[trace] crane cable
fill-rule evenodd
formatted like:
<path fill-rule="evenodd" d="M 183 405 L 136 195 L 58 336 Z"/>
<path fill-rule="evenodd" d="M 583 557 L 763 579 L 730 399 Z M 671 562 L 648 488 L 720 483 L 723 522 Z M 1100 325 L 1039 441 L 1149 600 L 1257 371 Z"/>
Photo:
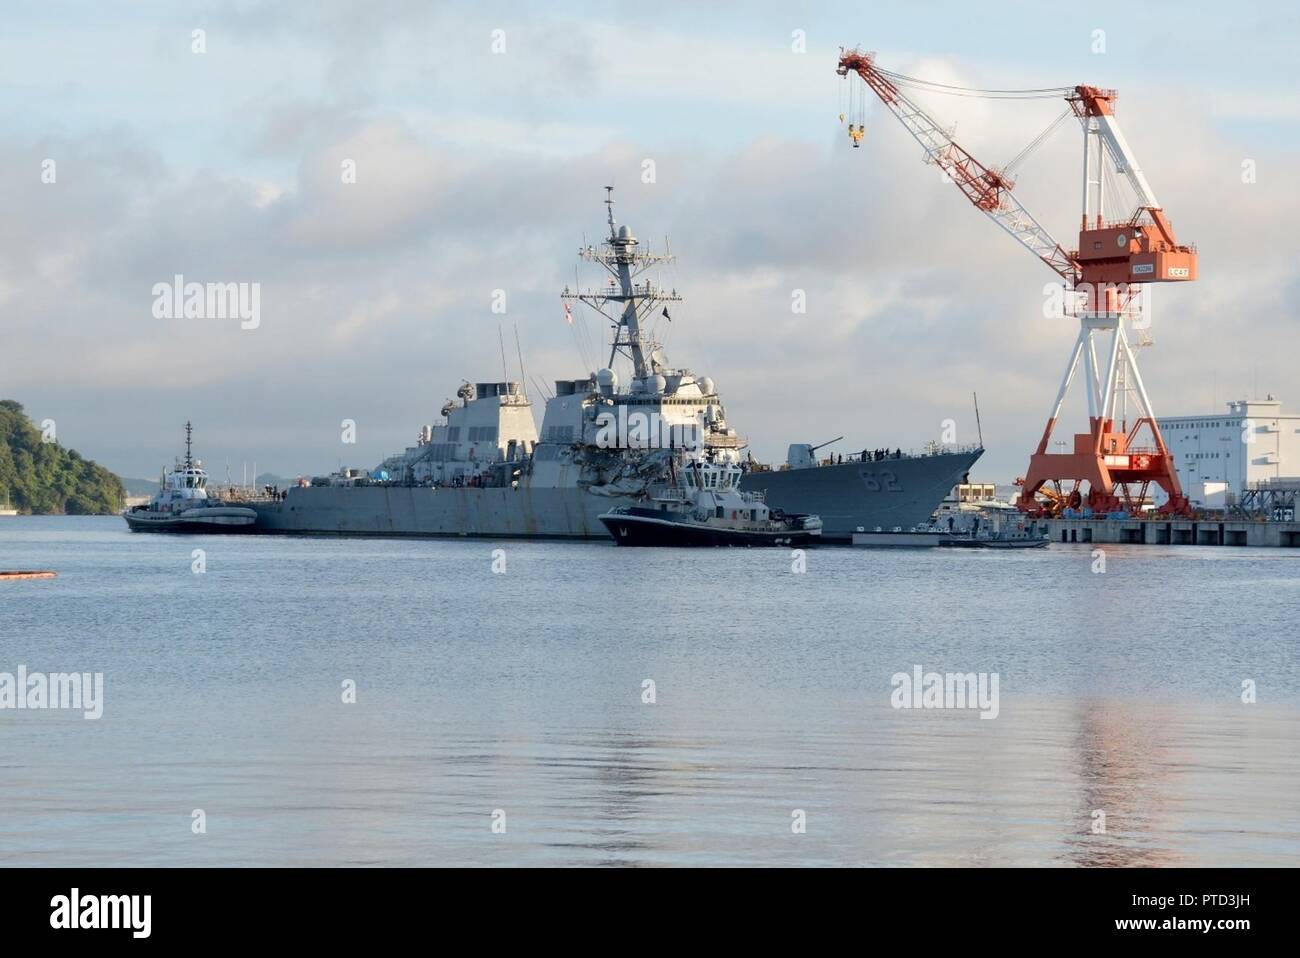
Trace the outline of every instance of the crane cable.
<path fill-rule="evenodd" d="M 1030 154 L 1045 142 L 1066 119 L 1073 115 L 1073 110 L 1068 107 L 1041 132 L 1001 169 L 1003 173 L 1008 174 L 1026 160 Z"/>
<path fill-rule="evenodd" d="M 948 95 L 995 99 L 1047 99 L 1063 97 L 1071 91 L 1073 87 L 1039 88 L 1017 90 L 968 88 L 915 78 L 876 67 L 875 71 L 896 84 Z"/>
<path fill-rule="evenodd" d="M 1073 91 L 1073 87 L 1035 88 L 1018 90 L 969 88 L 920 79 L 876 67 L 875 71 L 897 85 L 911 88 L 919 91 L 974 98 L 993 99 L 1056 99 L 1067 96 Z M 1073 112 L 1072 108 L 1068 107 L 1059 115 L 1002 168 L 1003 174 L 1010 174 L 1050 137 Z M 849 118 L 852 124 L 854 95 L 857 91 L 857 84 L 849 84 L 850 107 Z"/>
<path fill-rule="evenodd" d="M 968 88 L 924 80 L 876 67 L 876 72 L 898 85 L 909 87 L 922 91 L 949 95 L 991 99 L 1058 99 L 1072 92 L 1072 87 L 1038 88 L 1019 90 Z M 1009 174 L 1039 148 L 1074 111 L 1069 106 L 1002 168 L 1002 172 Z"/>

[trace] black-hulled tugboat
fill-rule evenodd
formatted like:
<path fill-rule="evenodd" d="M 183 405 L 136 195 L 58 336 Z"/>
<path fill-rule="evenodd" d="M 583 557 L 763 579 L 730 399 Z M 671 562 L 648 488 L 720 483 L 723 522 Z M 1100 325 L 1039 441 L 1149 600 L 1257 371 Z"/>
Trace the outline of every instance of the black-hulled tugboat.
<path fill-rule="evenodd" d="M 192 426 L 186 422 L 186 453 L 183 461 L 178 461 L 173 469 L 165 469 L 160 480 L 160 491 L 148 505 L 136 506 L 122 514 L 132 532 L 228 532 L 249 531 L 256 521 L 257 515 L 253 509 L 209 498 L 207 491 L 207 474 L 203 471 L 201 462 L 193 459 L 191 448 Z"/>
<path fill-rule="evenodd" d="M 738 487 L 743 470 L 736 462 L 693 462 L 681 467 L 677 482 L 662 494 L 633 505 L 616 508 L 599 517 L 619 546 L 802 546 L 819 542 L 823 522 L 816 516 L 786 514 L 768 507 L 761 493 L 742 493 Z"/>

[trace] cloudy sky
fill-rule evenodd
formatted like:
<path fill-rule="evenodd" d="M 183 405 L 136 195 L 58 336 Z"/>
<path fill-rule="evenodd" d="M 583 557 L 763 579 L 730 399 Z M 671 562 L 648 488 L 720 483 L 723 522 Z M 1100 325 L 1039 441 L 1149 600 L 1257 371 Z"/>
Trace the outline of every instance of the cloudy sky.
<path fill-rule="evenodd" d="M 898 72 L 965 86 L 1020 89 L 1090 83 L 1119 89 L 1123 128 L 1181 239 L 1200 246 L 1200 282 L 1159 289 L 1143 371 L 1159 414 L 1205 413 L 1232 397 L 1271 391 L 1300 408 L 1296 368 L 1300 141 L 1300 15 L 1288 4 L 1099 3 L 1081 7 L 928 3 L 513 4 L 432 2 L 50 2 L 6 12 L 0 40 L 0 394 L 57 423 L 58 439 L 127 476 L 152 476 L 177 450 L 186 418 L 213 473 L 248 462 L 288 476 L 374 462 L 409 443 L 462 381 L 500 378 L 502 331 L 514 379 L 516 328 L 530 379 L 574 378 L 597 364 L 564 319 L 557 293 L 573 280 L 577 245 L 603 230 L 603 186 L 615 185 L 618 217 L 654 246 L 668 236 L 679 261 L 662 276 L 687 298 L 660 332 L 671 362 L 712 376 L 759 458 L 782 460 L 786 443 L 848 436 L 844 447 L 921 445 L 954 418 L 960 441 L 974 440 L 971 392 L 978 392 L 988 453 L 978 475 L 1004 483 L 1022 471 L 1051 405 L 1075 324 L 1042 315 L 1047 271 L 943 183 L 893 116 L 871 105 L 863 148 L 851 149 L 838 119 L 844 82 L 833 74 L 839 46 L 861 44 Z M 929 96 L 918 99 L 990 165 L 1007 162 L 1064 108 L 1064 103 Z M 1018 169 L 1021 199 L 1064 244 L 1073 246 L 1079 209 L 1080 131 L 1071 120 Z M 260 326 L 242 330 L 237 319 L 155 318 L 152 288 L 179 273 L 189 281 L 259 283 Z M 357 422 L 357 445 L 340 443 L 341 420 Z M 807 312 L 791 312 L 792 291 L 806 292 Z M 506 313 L 492 312 L 494 290 L 505 290 Z M 607 333 L 592 319 L 584 332 L 595 342 Z"/>

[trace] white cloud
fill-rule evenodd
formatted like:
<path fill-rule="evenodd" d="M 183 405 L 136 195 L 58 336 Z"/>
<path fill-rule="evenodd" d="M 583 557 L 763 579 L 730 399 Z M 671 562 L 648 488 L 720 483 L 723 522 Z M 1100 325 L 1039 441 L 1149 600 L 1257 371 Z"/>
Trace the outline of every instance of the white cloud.
<path fill-rule="evenodd" d="M 240 64 L 257 63 L 281 42 L 324 67 L 316 96 L 301 76 L 249 96 L 246 82 L 222 104 L 246 134 L 196 168 L 175 139 L 127 125 L 76 136 L 0 139 L 0 164 L 35 171 L 42 156 L 60 157 L 60 184 L 44 189 L 19 176 L 0 179 L 0 300 L 8 342 L 0 354 L 3 392 L 28 404 L 62 409 L 94 437 L 82 450 L 131 473 L 152 475 L 181 415 L 204 421 L 210 456 L 254 459 L 283 474 L 337 467 L 337 420 L 362 423 L 354 465 L 368 465 L 409 440 L 461 380 L 497 375 L 498 333 L 519 326 L 530 376 L 548 380 L 585 372 L 556 296 L 573 278 L 573 251 L 603 228 L 602 186 L 616 182 L 619 215 L 650 243 L 669 233 L 680 262 L 664 276 L 688 298 L 664 327 L 670 359 L 709 374 L 725 389 L 730 417 L 765 459 L 783 457 L 786 444 L 845 434 L 849 445 L 920 446 L 950 416 L 971 435 L 970 392 L 979 391 L 992 479 L 1014 477 L 1040 433 L 1074 329 L 1041 317 L 1042 285 L 1052 277 L 920 161 L 920 149 L 890 116 L 873 108 L 864 148 L 852 151 L 836 123 L 833 66 L 823 51 L 795 57 L 780 33 L 758 51 L 746 40 L 598 22 L 511 29 L 511 57 L 493 61 L 476 19 L 447 43 L 437 20 L 401 3 L 389 9 L 408 35 L 347 38 L 348 18 L 313 21 L 289 4 L 254 8 L 245 22 L 218 21 L 238 39 Z M 1298 337 L 1293 294 L 1300 286 L 1290 240 L 1300 201 L 1285 174 L 1297 158 L 1276 148 L 1262 157 L 1258 184 L 1240 183 L 1240 159 L 1254 152 L 1180 104 L 1181 93 L 1154 84 L 1123 99 L 1121 121 L 1182 237 L 1200 242 L 1202 281 L 1157 291 L 1156 345 L 1141 358 L 1159 412 L 1204 410 L 1216 372 L 1222 399 L 1254 378 L 1300 407 L 1290 367 Z M 149 316 L 149 287 L 179 272 L 193 279 L 262 283 L 264 323 L 254 332 L 213 321 L 163 322 Z M 1069 124 L 1025 168 L 1017 191 L 1068 246 L 1075 232 L 1078 192 L 1078 128 Z M 1015 154 L 1058 110 L 931 98 L 975 153 L 996 162 Z M 676 97 L 717 113 L 718 138 L 679 131 L 662 108 Z M 966 84 L 974 74 L 959 63 L 898 58 L 908 72 Z M 792 130 L 812 109 L 826 112 L 820 140 Z M 623 113 L 594 107 L 614 88 L 629 106 Z M 488 309 L 495 288 L 509 292 L 504 317 Z M 654 157 L 659 181 L 641 184 L 640 162 Z M 794 288 L 808 293 L 808 314 L 790 313 Z M 341 182 L 342 160 L 357 160 L 357 183 Z M 375 18 L 360 17 L 358 30 L 377 31 Z M 342 63 L 351 54 L 377 74 Z"/>

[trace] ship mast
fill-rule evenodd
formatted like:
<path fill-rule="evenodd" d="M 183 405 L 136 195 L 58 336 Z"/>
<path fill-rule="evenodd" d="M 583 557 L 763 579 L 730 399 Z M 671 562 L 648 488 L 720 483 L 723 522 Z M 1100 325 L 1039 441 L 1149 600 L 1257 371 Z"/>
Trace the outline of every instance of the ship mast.
<path fill-rule="evenodd" d="M 192 468 L 192 454 L 191 447 L 192 429 L 191 422 L 187 421 L 185 425 L 186 433 L 186 454 L 184 464 L 186 469 Z"/>
<path fill-rule="evenodd" d="M 674 260 L 671 255 L 638 250 L 639 243 L 628 226 L 617 226 L 613 211 L 612 186 L 606 186 L 609 236 L 599 247 L 589 245 L 579 250 L 579 258 L 602 265 L 610 274 L 608 289 L 601 290 L 585 289 L 571 291 L 566 285 L 561 295 L 562 300 L 579 300 L 607 318 L 613 329 L 609 366 L 620 352 L 631 360 L 636 378 L 643 379 L 661 372 L 665 369 L 658 342 L 642 331 L 653 313 L 659 309 L 667 316 L 666 303 L 682 301 L 676 290 L 664 290 L 642 276 L 649 268 Z"/>

